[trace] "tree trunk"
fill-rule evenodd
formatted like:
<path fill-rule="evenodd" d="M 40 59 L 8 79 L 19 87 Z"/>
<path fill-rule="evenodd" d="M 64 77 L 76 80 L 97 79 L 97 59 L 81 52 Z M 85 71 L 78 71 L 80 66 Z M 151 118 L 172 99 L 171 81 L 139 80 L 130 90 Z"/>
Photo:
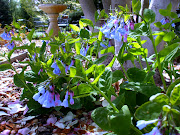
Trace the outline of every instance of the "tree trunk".
<path fill-rule="evenodd" d="M 111 0 L 102 0 L 103 7 L 106 13 L 109 14 L 110 12 Z"/>
<path fill-rule="evenodd" d="M 95 20 L 94 16 L 97 9 L 96 8 L 94 4 L 94 1 L 92 0 L 79 0 L 79 1 L 81 5 L 81 7 L 85 16 L 86 19 L 90 19 L 95 25 Z M 91 32 L 92 30 L 92 28 L 90 27 Z"/>

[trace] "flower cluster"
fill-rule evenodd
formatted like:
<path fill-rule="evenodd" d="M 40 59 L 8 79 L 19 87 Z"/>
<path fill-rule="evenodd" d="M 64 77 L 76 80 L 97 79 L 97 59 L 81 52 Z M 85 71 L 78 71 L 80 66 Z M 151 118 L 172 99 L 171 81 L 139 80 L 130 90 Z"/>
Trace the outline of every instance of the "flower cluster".
<path fill-rule="evenodd" d="M 168 18 L 164 18 L 160 21 L 162 24 L 163 25 L 167 23 L 170 23 L 170 20 Z M 173 27 L 175 27 L 175 24 L 173 23 L 170 25 Z"/>
<path fill-rule="evenodd" d="M 61 72 L 55 60 L 54 62 L 51 66 L 53 69 L 54 67 L 53 73 L 57 75 L 60 75 Z M 70 71 L 70 67 L 74 65 L 74 60 L 72 60 L 70 64 L 71 65 L 68 65 L 64 64 L 66 74 L 68 71 L 69 69 Z"/>
<path fill-rule="evenodd" d="M 111 16 L 109 21 L 105 24 L 104 24 L 100 30 L 104 35 L 105 33 L 105 37 L 110 39 L 114 39 L 118 41 L 121 41 L 123 36 L 123 41 L 126 42 L 127 42 L 127 36 L 129 33 L 130 28 L 132 30 L 134 30 L 134 25 L 133 21 L 124 22 L 124 20 L 123 19 L 119 19 L 115 16 Z"/>
<path fill-rule="evenodd" d="M 80 51 L 80 54 L 84 56 L 85 57 L 89 48 L 89 46 L 85 47 L 82 47 Z"/>
<path fill-rule="evenodd" d="M 158 121 L 158 119 L 154 119 L 156 120 L 144 121 L 146 120 L 141 120 L 137 121 L 137 125 L 136 126 L 141 130 L 147 126 L 147 125 L 152 124 Z M 156 127 L 153 128 L 151 132 L 150 132 L 143 135 L 162 135 L 159 130 L 157 126 L 158 126 L 160 125 L 160 123 L 159 121 Z"/>
<path fill-rule="evenodd" d="M 12 37 L 11 39 L 11 34 L 15 35 L 13 34 L 15 33 L 11 30 L 12 31 L 5 33 L 7 32 L 3 32 L 0 36 L 3 40 L 7 40 L 8 42 L 8 43 L 4 45 L 7 46 L 8 49 L 11 50 L 15 47 L 15 43 L 12 41 L 11 43 Z"/>
<path fill-rule="evenodd" d="M 47 108 L 59 106 L 69 107 L 68 100 L 68 95 L 70 95 L 70 104 L 72 105 L 74 104 L 73 93 L 74 92 L 69 92 L 67 91 L 65 96 L 65 100 L 64 98 L 63 102 L 61 102 L 59 93 L 54 92 L 54 87 L 55 89 L 54 85 L 49 85 L 49 89 L 51 90 L 46 90 L 43 86 L 39 87 L 38 90 L 39 92 L 34 95 L 33 98 L 35 101 L 39 102 L 42 106 L 43 107 Z"/>

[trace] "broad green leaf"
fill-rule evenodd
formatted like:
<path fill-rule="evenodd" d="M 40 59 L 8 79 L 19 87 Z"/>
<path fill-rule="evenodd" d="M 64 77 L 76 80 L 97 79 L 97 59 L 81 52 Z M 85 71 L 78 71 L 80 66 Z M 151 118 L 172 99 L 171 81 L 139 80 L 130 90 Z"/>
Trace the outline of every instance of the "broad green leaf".
<path fill-rule="evenodd" d="M 99 64 L 106 60 L 106 59 L 108 56 L 109 55 L 105 55 L 93 61 L 95 65 L 96 64 Z"/>
<path fill-rule="evenodd" d="M 40 60 L 44 59 L 43 58 L 44 53 L 46 50 L 46 42 L 44 41 L 40 49 L 40 54 L 39 52 L 40 56 Z"/>
<path fill-rule="evenodd" d="M 86 70 L 86 74 L 88 74 L 94 71 L 96 66 L 98 65 L 95 64 L 93 65 L 88 69 Z"/>
<path fill-rule="evenodd" d="M 174 39 L 176 34 L 173 32 L 168 32 L 163 38 L 164 41 L 169 42 Z"/>
<path fill-rule="evenodd" d="M 31 82 L 38 83 L 36 82 L 41 82 L 41 77 L 34 72 L 32 71 L 27 71 L 24 73 L 24 77 L 26 81 Z"/>
<path fill-rule="evenodd" d="M 102 65 L 96 66 L 95 73 L 95 80 L 91 83 L 94 84 L 98 82 L 100 77 L 103 73 L 105 70 L 105 65 L 103 63 Z"/>
<path fill-rule="evenodd" d="M 155 17 L 156 15 L 153 10 L 149 9 L 144 9 L 143 15 L 146 22 L 150 22 L 151 23 L 155 21 Z"/>
<path fill-rule="evenodd" d="M 179 46 L 179 43 L 175 43 L 163 49 L 159 52 L 159 56 L 161 63 L 163 61 L 165 57 L 169 54 L 175 49 L 177 49 L 175 48 Z"/>
<path fill-rule="evenodd" d="M 111 130 L 111 127 L 109 123 L 109 116 L 108 118 L 109 110 L 105 107 L 100 107 L 96 108 L 91 114 L 91 117 L 95 122 L 98 126 L 104 130 L 108 130 L 107 131 Z"/>
<path fill-rule="evenodd" d="M 143 57 L 147 57 L 148 50 L 145 48 L 132 48 L 128 50 L 130 51 L 130 53 L 134 55 L 142 55 Z"/>
<path fill-rule="evenodd" d="M 76 68 L 71 66 L 70 69 L 70 77 L 75 77 L 76 73 Z"/>
<path fill-rule="evenodd" d="M 159 117 L 162 110 L 162 107 L 166 104 L 154 102 L 149 101 L 145 103 L 138 108 L 135 113 L 135 117 L 139 120 L 147 120 L 145 121 L 157 119 Z"/>
<path fill-rule="evenodd" d="M 35 31 L 35 29 L 32 29 L 27 36 L 28 40 L 31 42 L 33 34 Z"/>
<path fill-rule="evenodd" d="M 164 105 L 162 108 L 163 111 L 166 112 L 170 112 L 171 111 L 171 107 L 168 105 Z"/>
<path fill-rule="evenodd" d="M 155 26 L 159 28 L 161 28 L 162 24 L 161 22 L 157 22 L 153 24 L 155 25 Z"/>
<path fill-rule="evenodd" d="M 152 96 L 153 95 L 161 92 L 161 89 L 158 87 L 152 84 L 148 83 L 131 82 L 127 82 L 129 83 L 124 83 L 120 85 L 120 87 L 126 89 L 126 90 L 130 90 L 134 91 L 139 92 L 147 96 L 148 97 Z"/>
<path fill-rule="evenodd" d="M 81 21 L 87 25 L 88 25 L 92 27 L 94 27 L 93 22 L 91 20 L 87 19 L 80 19 L 80 21 Z"/>
<path fill-rule="evenodd" d="M 102 41 L 102 38 L 103 34 L 100 30 L 99 32 L 98 39 L 100 41 Z"/>
<path fill-rule="evenodd" d="M 178 18 L 178 16 L 175 12 L 171 12 L 171 17 L 174 18 Z"/>
<path fill-rule="evenodd" d="M 147 73 L 145 71 L 141 70 L 138 68 L 132 67 L 134 68 L 129 68 L 127 71 L 128 76 L 132 81 L 137 82 L 143 82 L 145 78 Z"/>
<path fill-rule="evenodd" d="M 13 22 L 13 26 L 18 29 L 20 29 L 21 25 L 20 27 L 19 23 L 17 23 L 14 19 Z"/>
<path fill-rule="evenodd" d="M 95 13 L 95 21 L 96 23 L 99 19 L 99 14 L 97 10 Z"/>
<path fill-rule="evenodd" d="M 76 97 L 81 97 L 88 96 L 91 94 L 89 93 L 93 91 L 93 90 L 89 84 L 83 83 L 78 86 L 73 87 L 71 90 L 73 90 L 75 98 Z"/>
<path fill-rule="evenodd" d="M 80 28 L 78 26 L 71 24 L 68 25 L 75 31 L 79 32 L 80 30 Z"/>
<path fill-rule="evenodd" d="M 101 50 L 101 54 L 110 53 L 110 52 L 114 54 L 115 52 L 114 46 L 110 46 L 112 47 L 109 47 L 103 50 Z"/>
<path fill-rule="evenodd" d="M 112 110 L 108 109 L 105 107 L 100 107 L 94 110 L 91 115 L 92 118 L 95 123 L 104 130 L 112 131 L 116 133 L 116 134 L 120 134 L 125 135 L 129 133 L 130 126 L 131 122 L 131 115 L 128 107 L 126 106 L 128 105 L 124 105 L 121 109 L 119 113 L 113 112 Z M 119 124 L 119 122 L 121 122 L 124 124 Z"/>
<path fill-rule="evenodd" d="M 81 38 L 85 38 L 89 39 L 90 37 L 89 31 L 84 29 L 81 29 L 80 32 L 80 36 Z"/>
<path fill-rule="evenodd" d="M 133 10 L 135 13 L 139 13 L 139 12 L 141 8 L 141 1 L 139 0 L 132 0 L 132 6 Z"/>
<path fill-rule="evenodd" d="M 53 55 L 59 48 L 59 46 L 57 45 L 52 44 L 49 46 L 51 46 L 50 50 Z"/>
<path fill-rule="evenodd" d="M 86 79 L 86 75 L 85 70 L 80 60 L 76 59 L 75 61 L 76 71 L 76 75 L 81 77 L 85 79 Z"/>
<path fill-rule="evenodd" d="M 78 54 L 80 54 L 81 44 L 82 43 L 76 42 L 75 45 L 76 54 L 80 55 Z"/>
<path fill-rule="evenodd" d="M 172 20 L 172 23 L 175 23 L 180 22 L 180 18 L 175 18 L 177 19 Z"/>
<path fill-rule="evenodd" d="M 123 78 L 124 78 L 123 72 L 120 70 L 114 70 L 116 71 L 112 72 L 112 77 L 113 75 L 112 79 L 112 83 L 114 83 Z"/>
<path fill-rule="evenodd" d="M 26 84 L 24 78 L 24 76 L 20 76 L 19 74 L 15 74 L 14 77 L 14 83 L 17 87 L 21 87 L 22 88 L 27 86 L 25 86 Z"/>
<path fill-rule="evenodd" d="M 57 64 L 61 72 L 61 73 L 65 74 L 65 69 L 64 65 L 61 61 L 57 60 L 56 59 L 56 64 Z"/>
<path fill-rule="evenodd" d="M 106 67 L 112 67 L 116 59 L 116 57 L 113 57 L 113 59 L 111 61 Z"/>
<path fill-rule="evenodd" d="M 166 94 L 162 93 L 158 93 L 150 97 L 150 101 L 160 103 L 169 104 L 169 98 Z"/>
<path fill-rule="evenodd" d="M 159 45 L 159 44 L 162 40 L 164 36 L 158 35 L 155 40 L 155 46 Z"/>
<path fill-rule="evenodd" d="M 0 71 L 4 71 L 10 69 L 11 69 L 11 64 L 1 64 L 0 67 Z"/>
<path fill-rule="evenodd" d="M 176 86 L 171 93 L 170 100 L 171 104 L 174 105 L 180 105 L 180 85 L 178 86 Z"/>
<path fill-rule="evenodd" d="M 112 85 L 112 72 L 110 68 L 105 68 L 105 70 L 101 76 L 100 77 L 98 82 L 100 90 L 106 92 L 109 90 Z"/>
<path fill-rule="evenodd" d="M 80 41 L 80 38 L 74 39 L 73 38 L 68 40 L 68 44 L 72 44 L 77 42 Z"/>

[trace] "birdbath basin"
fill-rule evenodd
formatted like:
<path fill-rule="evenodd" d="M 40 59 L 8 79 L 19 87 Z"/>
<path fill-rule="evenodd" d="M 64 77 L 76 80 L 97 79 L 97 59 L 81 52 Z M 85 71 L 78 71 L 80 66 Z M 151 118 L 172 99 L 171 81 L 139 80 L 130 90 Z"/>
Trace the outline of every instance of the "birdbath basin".
<path fill-rule="evenodd" d="M 56 4 L 41 4 L 37 7 L 39 8 L 46 13 L 47 13 L 48 17 L 49 17 L 49 21 L 50 23 L 47 31 L 45 32 L 49 34 L 50 30 L 53 29 L 53 33 L 52 36 L 55 37 L 53 36 L 58 36 L 58 31 L 59 33 L 60 29 L 58 26 L 58 22 L 57 17 L 58 17 L 60 12 L 64 11 L 67 7 L 66 5 Z"/>

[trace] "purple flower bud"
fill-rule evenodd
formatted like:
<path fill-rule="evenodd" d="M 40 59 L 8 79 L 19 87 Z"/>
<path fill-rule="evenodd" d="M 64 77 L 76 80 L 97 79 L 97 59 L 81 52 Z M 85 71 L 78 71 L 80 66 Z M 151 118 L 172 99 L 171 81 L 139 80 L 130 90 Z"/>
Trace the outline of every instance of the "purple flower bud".
<path fill-rule="evenodd" d="M 64 108 L 69 107 L 68 102 L 68 92 L 67 90 L 65 97 L 65 98 L 62 103 L 61 106 L 62 106 L 66 107 Z"/>
<path fill-rule="evenodd" d="M 73 105 L 74 103 L 74 98 L 73 100 L 74 93 L 72 92 L 70 92 L 70 104 Z"/>
<path fill-rule="evenodd" d="M 127 42 L 127 34 L 125 34 L 123 40 L 125 42 Z"/>
<path fill-rule="evenodd" d="M 134 30 L 134 24 L 131 20 L 130 25 L 131 30 Z"/>

